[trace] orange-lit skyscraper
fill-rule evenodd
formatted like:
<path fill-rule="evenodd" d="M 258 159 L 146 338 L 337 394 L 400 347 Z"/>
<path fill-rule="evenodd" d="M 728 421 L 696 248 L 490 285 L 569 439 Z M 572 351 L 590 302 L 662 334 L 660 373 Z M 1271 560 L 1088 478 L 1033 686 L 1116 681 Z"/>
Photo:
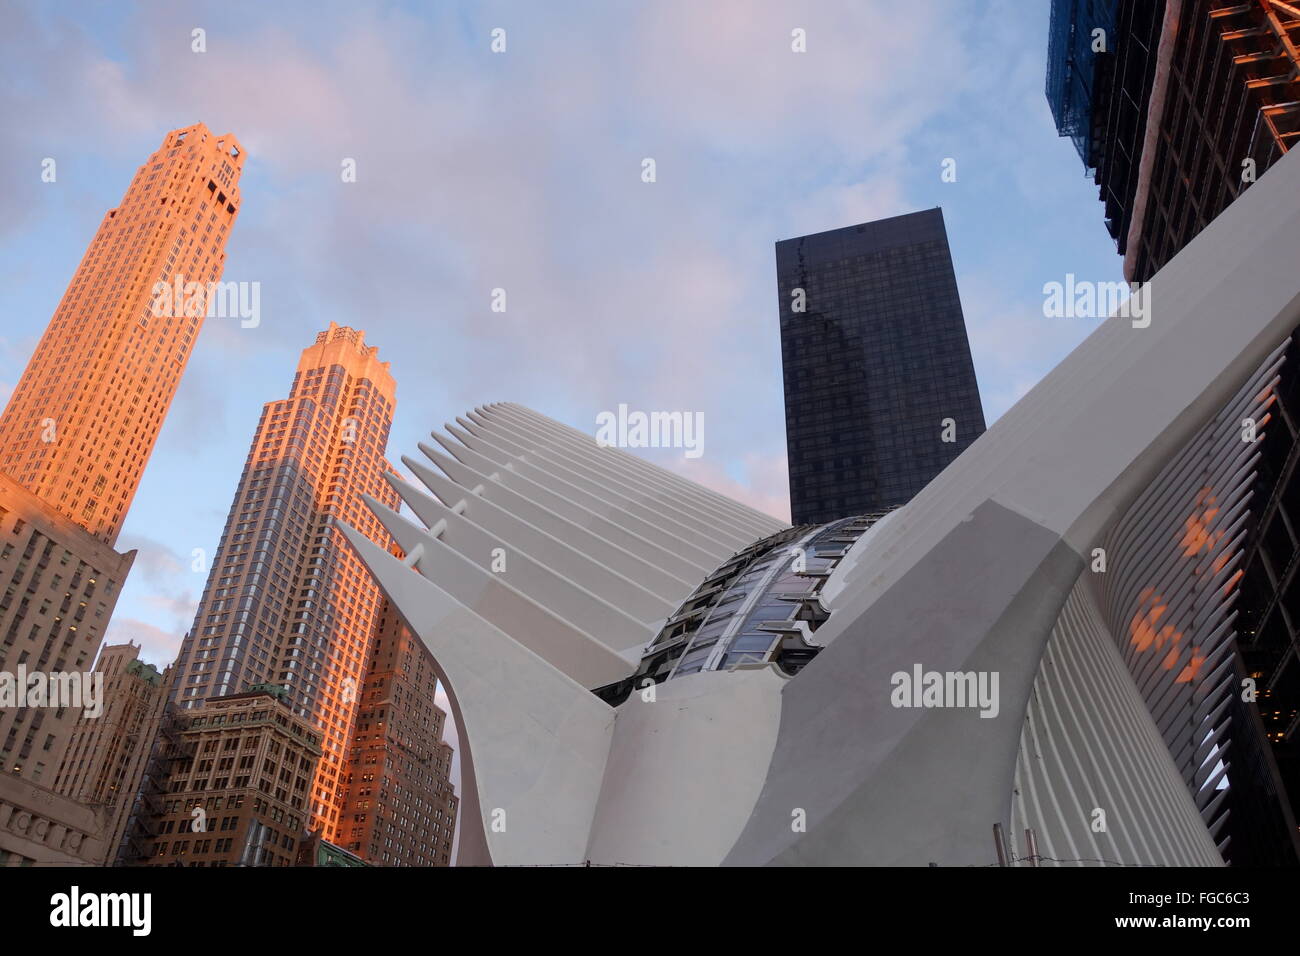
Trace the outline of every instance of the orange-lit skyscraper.
<path fill-rule="evenodd" d="M 397 508 L 398 496 L 382 475 L 391 468 L 383 456 L 395 406 L 395 381 L 360 331 L 331 324 L 302 355 L 288 398 L 265 404 L 194 621 L 177 660 L 172 695 L 179 707 L 195 707 L 206 699 L 274 686 L 284 688 L 290 708 L 322 727 L 321 756 L 311 784 L 310 828 L 339 843 L 340 809 L 346 795 L 345 770 L 354 719 L 381 600 L 377 587 L 336 527 L 344 521 L 388 548 L 390 537 L 360 499 L 362 492 Z"/>
<path fill-rule="evenodd" d="M 138 171 L 119 206 L 107 212 L 0 419 L 0 470 L 107 544 L 114 544 L 202 325 L 207 303 L 186 296 L 159 314 L 157 284 L 216 283 L 223 273 L 226 243 L 239 209 L 238 181 L 245 156 L 233 135 L 215 136 L 202 123 L 172 132 Z"/>
<path fill-rule="evenodd" d="M 344 824 L 340 828 L 344 848 L 374 865 L 417 866 L 449 866 L 459 801 L 450 782 L 452 748 L 443 739 L 446 715 L 435 701 L 437 682 L 433 658 L 421 639 L 412 633 L 389 603 L 383 601 L 361 694 L 347 776 L 348 791 Z"/>

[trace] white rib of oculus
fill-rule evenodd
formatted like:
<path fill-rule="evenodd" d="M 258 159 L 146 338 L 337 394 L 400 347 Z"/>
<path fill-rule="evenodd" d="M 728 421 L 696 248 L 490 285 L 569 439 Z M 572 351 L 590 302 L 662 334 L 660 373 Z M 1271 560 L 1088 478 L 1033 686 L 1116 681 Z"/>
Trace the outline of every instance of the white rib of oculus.
<path fill-rule="evenodd" d="M 1113 315 L 904 508 L 798 530 L 516 404 L 482 406 L 421 448 L 427 460 L 402 459 L 419 485 L 391 478 L 419 523 L 368 502 L 409 558 L 398 558 L 349 530 L 348 538 L 406 621 L 431 649 L 460 731 L 462 768 L 461 863 L 993 865 L 997 824 L 1008 857 L 1024 862 L 1030 830 L 1042 864 L 1221 865 L 1215 802 L 1231 758 L 1219 749 L 1234 541 L 1252 452 L 1222 460 L 1207 435 L 1222 436 L 1233 414 L 1267 409 L 1266 382 L 1252 379 L 1300 320 L 1300 158 L 1289 154 L 1238 199 L 1151 281 L 1148 325 Z M 934 695 L 895 693 L 912 674 L 923 678 Z M 994 707 L 952 692 L 997 689 Z M 1096 548 L 1107 550 L 1106 571 L 1096 571 Z"/>

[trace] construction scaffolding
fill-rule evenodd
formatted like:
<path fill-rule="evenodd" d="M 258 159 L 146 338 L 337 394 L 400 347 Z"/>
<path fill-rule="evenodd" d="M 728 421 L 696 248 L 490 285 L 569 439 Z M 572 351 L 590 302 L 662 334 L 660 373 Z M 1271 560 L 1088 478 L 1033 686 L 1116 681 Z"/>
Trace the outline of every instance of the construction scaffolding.
<path fill-rule="evenodd" d="M 1104 94 L 1115 42 L 1114 27 L 1118 0 L 1052 0 L 1050 17 L 1046 93 L 1059 135 L 1071 138 L 1087 170 L 1095 169 L 1094 108 Z"/>
<path fill-rule="evenodd" d="M 1210 17 L 1220 31 L 1220 40 L 1230 51 L 1233 64 L 1241 73 L 1259 114 L 1254 138 L 1267 136 L 1281 153 L 1287 152 L 1300 135 L 1300 4 L 1273 0 L 1251 0 L 1247 2 L 1224 1 L 1210 10 Z M 1249 154 L 1256 155 L 1259 142 L 1253 142 Z"/>

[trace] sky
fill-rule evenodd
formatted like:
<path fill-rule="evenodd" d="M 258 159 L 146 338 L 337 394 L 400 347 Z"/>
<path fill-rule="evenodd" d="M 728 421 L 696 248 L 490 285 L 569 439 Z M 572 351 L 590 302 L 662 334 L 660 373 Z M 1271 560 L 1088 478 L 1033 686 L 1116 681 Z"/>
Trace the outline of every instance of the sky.
<path fill-rule="evenodd" d="M 361 328 L 391 366 L 399 391 L 388 456 L 395 462 L 453 416 L 490 401 L 516 401 L 591 434 L 599 413 L 619 407 L 703 413 L 703 455 L 650 451 L 652 460 L 785 520 L 789 515 L 774 253 L 775 241 L 939 205 L 943 210 L 986 417 L 991 424 L 1096 326 L 1096 319 L 1044 317 L 1044 285 L 1073 275 L 1102 283 L 1123 278 L 1095 190 L 1069 140 L 1057 137 L 1044 95 L 1048 0 L 703 0 L 416 3 L 79 2 L 61 5 L 0 1 L 0 401 L 7 400 L 100 220 L 168 131 L 202 120 L 215 134 L 234 133 L 246 149 L 241 212 L 228 244 L 225 280 L 260 283 L 261 324 L 207 320 L 117 545 L 140 552 L 109 629 L 109 642 L 136 641 L 146 661 L 169 664 L 190 624 L 206 575 L 192 570 L 194 548 L 213 555 L 263 403 L 286 396 L 299 354 L 330 321 Z M 57 181 L 42 182 L 43 159 L 56 159 Z M 490 308 L 496 288 L 507 290 L 505 313 Z M 655 159 L 655 182 L 642 181 L 644 159 Z M 806 52 L 792 51 L 793 30 L 804 30 Z M 495 29 L 505 30 L 505 52 L 491 49 Z M 193 51 L 193 30 L 203 29 L 206 51 Z M 340 176 L 345 160 L 355 161 L 355 183 Z"/>

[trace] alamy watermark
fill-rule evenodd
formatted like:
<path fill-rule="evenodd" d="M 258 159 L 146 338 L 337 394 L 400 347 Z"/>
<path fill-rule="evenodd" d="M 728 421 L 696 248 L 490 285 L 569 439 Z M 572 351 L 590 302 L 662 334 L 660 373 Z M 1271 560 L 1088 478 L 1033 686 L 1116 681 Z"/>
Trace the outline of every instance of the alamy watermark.
<path fill-rule="evenodd" d="M 1078 318 L 1101 319 L 1116 315 L 1130 319 L 1134 328 L 1147 328 L 1151 321 L 1151 297 L 1149 284 L 1116 282 L 1098 282 L 1077 279 L 1073 273 L 1067 273 L 1064 282 L 1053 281 L 1045 283 L 1042 290 L 1044 295 L 1043 314 L 1049 318 Z"/>
<path fill-rule="evenodd" d="M 911 672 L 897 671 L 891 677 L 891 704 L 896 708 L 979 708 L 981 718 L 995 718 L 1000 711 L 999 694 L 999 673 L 995 671 L 950 672 L 924 671 L 922 664 L 916 663 Z"/>
<path fill-rule="evenodd" d="M 73 885 L 67 893 L 55 893 L 50 899 L 51 910 L 49 918 L 50 926 L 58 928 L 101 927 L 130 928 L 134 936 L 149 936 L 151 931 L 152 895 L 147 892 L 118 893 L 81 891 L 79 886 Z"/>
<path fill-rule="evenodd" d="M 103 673 L 27 671 L 25 664 L 19 664 L 16 673 L 0 671 L 0 707 L 81 708 L 84 717 L 97 718 L 103 714 Z"/>
<path fill-rule="evenodd" d="M 239 318 L 242 328 L 253 328 L 260 325 L 260 282 L 211 281 L 207 282 L 185 281 L 182 275 L 176 274 L 171 283 L 159 280 L 152 288 L 151 314 L 155 317 L 180 317 Z"/>
<path fill-rule="evenodd" d="M 627 404 L 619 404 L 616 412 L 602 411 L 596 417 L 596 443 L 602 447 L 637 448 L 683 448 L 686 458 L 698 458 L 703 454 L 704 417 L 702 412 L 663 411 L 645 412 L 628 410 Z"/>

